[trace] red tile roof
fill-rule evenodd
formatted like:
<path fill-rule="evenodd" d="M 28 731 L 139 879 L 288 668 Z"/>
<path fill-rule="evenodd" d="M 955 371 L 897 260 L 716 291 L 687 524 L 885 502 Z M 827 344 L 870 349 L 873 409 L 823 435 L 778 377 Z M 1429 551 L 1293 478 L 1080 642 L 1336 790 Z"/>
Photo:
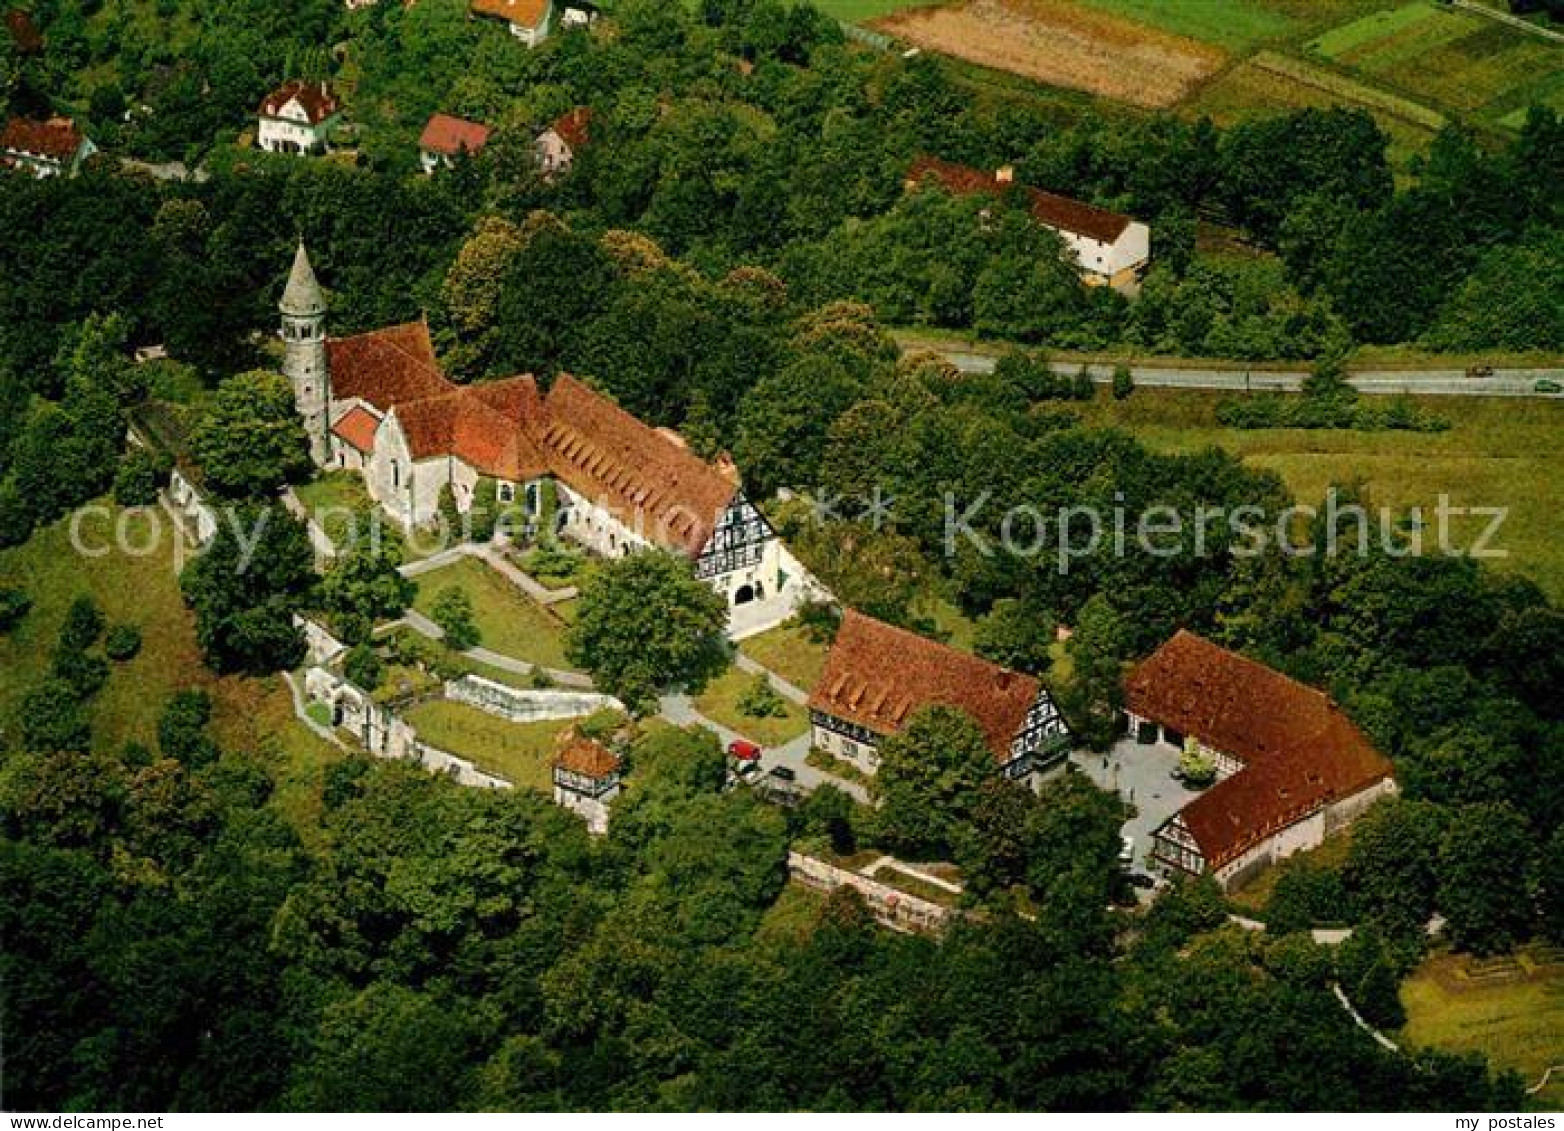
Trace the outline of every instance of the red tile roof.
<path fill-rule="evenodd" d="M 431 116 L 420 137 L 419 146 L 424 151 L 452 156 L 464 151 L 471 155 L 476 155 L 484 148 L 491 132 L 488 126 L 441 113 L 437 113 Z"/>
<path fill-rule="evenodd" d="M 810 708 L 864 727 L 882 736 L 898 732 L 918 708 L 935 705 L 957 708 L 968 714 L 978 725 L 1001 764 L 1011 760 L 1010 743 L 1020 731 L 1041 690 L 1040 681 L 848 609 L 829 653 L 823 673 L 809 700 Z"/>
<path fill-rule="evenodd" d="M 309 125 L 318 125 L 341 110 L 340 103 L 328 83 L 291 80 L 269 94 L 263 101 L 259 109 L 259 114 L 266 117 L 278 117 L 283 109 L 290 101 L 297 99 L 306 114 Z"/>
<path fill-rule="evenodd" d="M 558 753 L 552 763 L 555 768 L 579 774 L 594 780 L 602 780 L 619 771 L 621 762 L 619 758 L 599 743 L 575 734 Z"/>
<path fill-rule="evenodd" d="M 380 423 L 380 419 L 361 406 L 354 406 L 332 426 L 332 431 L 359 451 L 367 453 L 373 451 L 374 439 Z"/>
<path fill-rule="evenodd" d="M 361 398 L 384 412 L 399 403 L 450 392 L 454 386 L 442 374 L 436 361 L 426 324 L 420 321 L 327 342 L 328 363 L 333 397 L 337 399 Z"/>
<path fill-rule="evenodd" d="M 1083 202 L 1035 188 L 1023 187 L 1031 202 L 1031 214 L 1040 222 L 1050 227 L 1111 244 L 1117 240 L 1133 221 L 1130 217 Z M 931 179 L 955 195 L 983 194 L 1001 196 L 1013 186 L 991 173 L 924 155 L 913 162 L 908 179 L 916 184 Z"/>
<path fill-rule="evenodd" d="M 549 10 L 550 0 L 472 0 L 471 11 L 476 14 L 504 20 L 510 23 L 529 28 L 535 28 L 540 24 Z"/>
<path fill-rule="evenodd" d="M 553 122 L 550 127 L 566 144 L 573 152 L 578 151 L 590 141 L 590 128 L 593 115 L 590 107 L 577 107 Z"/>
<path fill-rule="evenodd" d="M 736 494 L 735 485 L 690 450 L 664 436 L 567 374 L 559 377 L 548 394 L 546 420 L 540 439 L 554 474 L 572 490 L 604 508 L 656 544 L 695 555 L 704 548 L 718 519 Z"/>
<path fill-rule="evenodd" d="M 54 117 L 42 122 L 23 118 L 11 118 L 0 136 L 0 150 L 49 158 L 66 163 L 75 157 L 85 138 L 76 128 L 72 119 L 63 117 Z"/>
<path fill-rule="evenodd" d="M 1244 769 L 1216 784 L 1182 809 L 1181 815 L 1211 868 L 1218 868 L 1256 844 L 1333 800 L 1348 797 L 1393 775 L 1393 767 L 1329 697 L 1270 668 L 1182 630 L 1133 671 L 1126 682 L 1126 707 L 1130 712 L 1187 735 L 1244 763 Z"/>

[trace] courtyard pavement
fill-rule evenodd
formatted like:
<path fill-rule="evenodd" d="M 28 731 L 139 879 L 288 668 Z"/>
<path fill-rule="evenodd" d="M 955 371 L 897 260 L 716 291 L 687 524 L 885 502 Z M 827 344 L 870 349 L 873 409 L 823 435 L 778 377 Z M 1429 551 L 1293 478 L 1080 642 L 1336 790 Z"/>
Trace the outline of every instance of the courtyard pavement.
<path fill-rule="evenodd" d="M 1082 750 L 1072 756 L 1072 762 L 1102 788 L 1113 790 L 1136 807 L 1136 813 L 1123 827 L 1122 834 L 1134 838 L 1135 870 L 1148 871 L 1147 859 L 1152 846 L 1152 832 L 1199 793 L 1187 789 L 1170 776 L 1179 762 L 1179 753 L 1171 747 L 1141 744 L 1129 737 L 1119 740 L 1106 755 Z"/>

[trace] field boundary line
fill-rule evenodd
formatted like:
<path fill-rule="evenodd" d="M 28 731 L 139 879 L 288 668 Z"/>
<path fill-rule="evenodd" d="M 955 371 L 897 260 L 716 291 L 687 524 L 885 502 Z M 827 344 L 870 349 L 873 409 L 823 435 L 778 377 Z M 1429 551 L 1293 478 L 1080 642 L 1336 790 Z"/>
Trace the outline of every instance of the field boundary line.
<path fill-rule="evenodd" d="M 1451 0 L 1452 4 L 1456 7 L 1517 28 L 1564 45 L 1564 33 L 1529 22 L 1513 15 L 1469 0 Z"/>
<path fill-rule="evenodd" d="M 1449 119 L 1438 111 L 1380 87 L 1374 86 L 1313 64 L 1265 49 L 1251 57 L 1250 61 L 1259 68 L 1314 88 L 1355 102 L 1369 109 L 1377 109 L 1415 125 L 1436 131 L 1449 124 Z"/>

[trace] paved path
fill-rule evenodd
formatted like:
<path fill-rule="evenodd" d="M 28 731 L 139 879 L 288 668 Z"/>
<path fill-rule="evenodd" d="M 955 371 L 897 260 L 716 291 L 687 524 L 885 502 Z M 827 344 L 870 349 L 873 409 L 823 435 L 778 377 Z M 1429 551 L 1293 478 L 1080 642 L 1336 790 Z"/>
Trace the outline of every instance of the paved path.
<path fill-rule="evenodd" d="M 1534 386 L 1538 380 L 1549 379 L 1564 384 L 1564 368 L 1497 369 L 1492 377 L 1479 379 L 1467 378 L 1464 370 L 1445 368 L 1422 370 L 1361 370 L 1350 374 L 1349 381 L 1362 393 L 1373 395 L 1413 394 L 1435 396 L 1483 396 L 1532 397 L 1564 402 L 1564 393 L 1537 393 Z M 1137 386 L 1235 391 L 1299 391 L 1308 374 L 1304 371 L 1206 369 L 1148 365 L 1131 365 L 1131 373 Z M 991 355 L 940 347 L 936 351 L 963 372 L 977 374 L 992 373 L 997 359 Z M 1105 362 L 1086 366 L 1096 382 L 1110 383 L 1115 366 Z M 1079 367 L 1063 362 L 1054 365 L 1057 371 L 1068 375 Z"/>
<path fill-rule="evenodd" d="M 772 686 L 780 695 L 800 705 L 806 704 L 809 698 L 809 694 L 743 653 L 739 652 L 735 654 L 735 664 L 739 669 L 752 674 L 766 674 Z"/>
<path fill-rule="evenodd" d="M 858 869 L 858 873 L 873 880 L 879 868 L 888 866 L 907 875 L 915 877 L 955 895 L 961 895 L 964 889 L 960 884 L 924 870 L 921 866 L 904 861 L 890 855 L 883 855 Z"/>
<path fill-rule="evenodd" d="M 1455 6 L 1509 25 L 1542 37 L 1564 44 L 1564 33 L 1522 19 L 1508 12 L 1503 11 L 1469 0 L 1451 0 Z"/>
<path fill-rule="evenodd" d="M 785 766 L 794 772 L 797 784 L 808 792 L 824 784 L 835 785 L 861 803 L 869 803 L 868 791 L 857 783 L 826 773 L 807 763 L 806 758 L 811 746 L 811 736 L 807 732 L 789 743 L 764 749 L 761 761 L 763 771 L 779 766 Z M 679 726 L 698 724 L 715 732 L 724 746 L 741 737 L 738 733 L 707 718 L 696 710 L 690 697 L 684 694 L 664 695 L 660 702 L 660 715 Z"/>
<path fill-rule="evenodd" d="M 575 598 L 579 592 L 573 587 L 551 589 L 542 585 L 511 562 L 496 548 L 491 545 L 463 543 L 424 558 L 404 564 L 398 569 L 405 577 L 414 578 L 438 570 L 454 563 L 464 557 L 479 558 L 537 603 L 546 606 Z"/>
<path fill-rule="evenodd" d="M 468 658 L 517 675 L 526 676 L 541 668 L 555 683 L 566 687 L 589 689 L 594 687 L 589 677 L 581 673 L 544 667 L 520 660 L 479 646 L 459 653 Z M 431 639 L 442 640 L 445 634 L 439 625 L 414 609 L 407 609 L 401 619 L 381 626 L 379 632 L 383 633 L 403 624 Z"/>

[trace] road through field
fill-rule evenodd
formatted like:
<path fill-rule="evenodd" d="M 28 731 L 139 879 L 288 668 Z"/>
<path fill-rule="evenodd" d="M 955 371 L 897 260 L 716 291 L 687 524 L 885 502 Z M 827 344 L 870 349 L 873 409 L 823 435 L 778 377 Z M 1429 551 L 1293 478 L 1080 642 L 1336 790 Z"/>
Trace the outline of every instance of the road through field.
<path fill-rule="evenodd" d="M 1436 396 L 1491 396 L 1532 397 L 1564 401 L 1564 394 L 1537 392 L 1536 382 L 1546 379 L 1564 384 L 1564 369 L 1497 369 L 1491 378 L 1471 379 L 1458 369 L 1400 370 L 1364 370 L 1352 373 L 1349 380 L 1362 393 L 1388 395 L 1407 393 Z M 1131 365 L 1131 373 L 1138 386 L 1237 391 L 1300 391 L 1306 371 L 1245 371 Z M 934 350 L 965 373 L 992 373 L 996 363 L 995 357 L 968 352 L 938 349 Z M 1115 367 L 1111 364 L 1094 364 L 1087 367 L 1097 382 L 1109 383 Z M 1062 364 L 1062 371 L 1075 368 Z"/>

